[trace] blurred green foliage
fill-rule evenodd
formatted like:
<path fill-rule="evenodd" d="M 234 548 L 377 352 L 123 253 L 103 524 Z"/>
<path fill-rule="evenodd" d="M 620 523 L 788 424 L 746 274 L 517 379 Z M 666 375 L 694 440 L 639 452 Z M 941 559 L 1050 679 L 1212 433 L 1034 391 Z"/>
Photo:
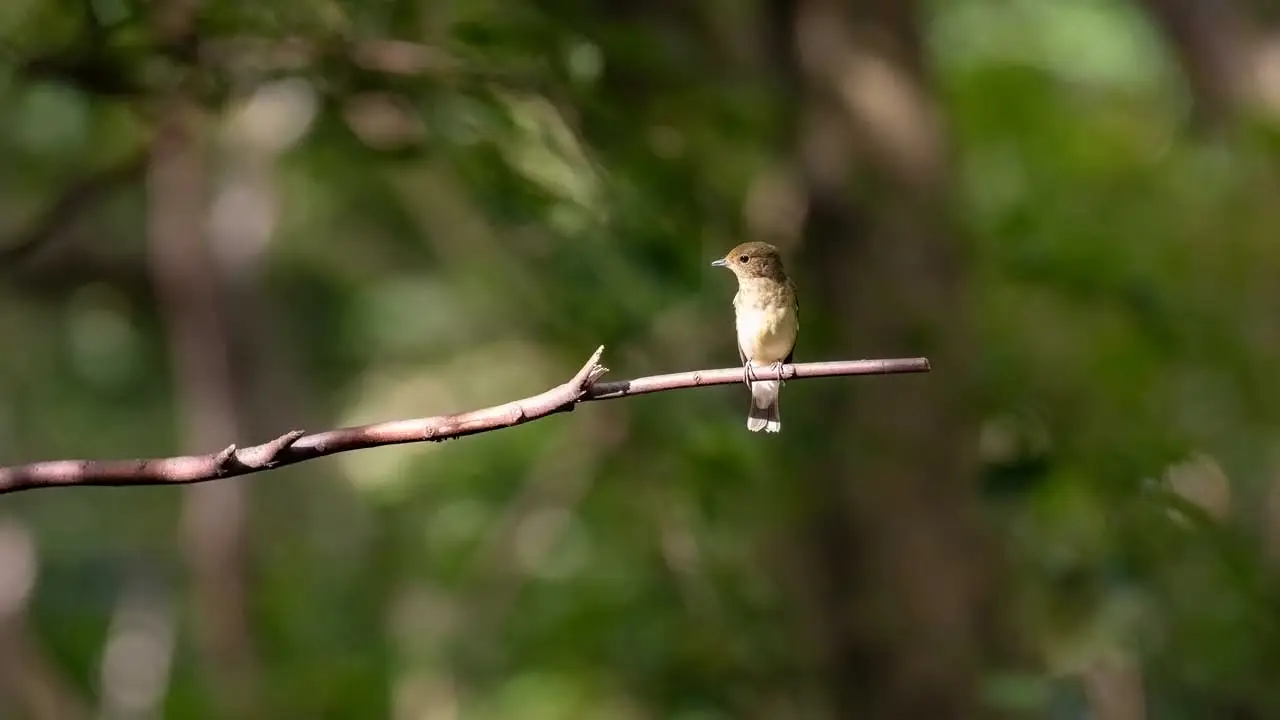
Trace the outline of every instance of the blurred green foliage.
<path fill-rule="evenodd" d="M 249 2 L 210 0 L 200 9 L 198 58 L 153 40 L 146 2 L 10 2 L 0 9 L 0 223 L 16 239 L 68 184 L 138 153 L 151 128 L 144 100 L 188 73 L 207 110 L 212 186 L 257 132 L 299 136 L 268 168 L 279 219 L 257 272 L 270 343 L 254 351 L 285 371 L 291 393 L 260 385 L 284 422 L 315 428 L 478 407 L 537 392 L 568 377 L 599 343 L 616 377 L 732 364 L 728 281 L 705 266 L 747 232 L 742 211 L 756 179 L 787 162 L 786 96 L 756 35 L 768 18 L 754 5 L 656 11 L 575 3 Z M 1032 659 L 1030 676 L 988 668 L 993 698 L 1054 717 L 1083 717 L 1079 672 L 1116 657 L 1141 665 L 1152 718 L 1224 717 L 1229 708 L 1280 715 L 1276 489 L 1276 222 L 1275 125 L 1260 121 L 1224 138 L 1196 134 L 1180 71 L 1141 9 L 1118 0 L 931 2 L 922 18 L 954 148 L 958 216 L 978 318 L 978 392 L 988 518 L 1011 565 L 1000 589 Z M 364 451 L 252 477 L 252 569 L 248 593 L 268 717 L 677 718 L 770 717 L 771 702 L 806 689 L 787 621 L 790 598 L 763 561 L 790 508 L 789 479 L 772 446 L 742 430 L 743 391 L 726 388 L 603 403 L 520 428 L 454 442 Z M 162 320 L 147 277 L 145 191 L 140 177 L 112 189 L 0 286 L 0 462 L 177 453 L 181 426 Z M 5 516 L 33 533 L 41 565 L 28 619 L 55 669 L 93 706 L 113 615 L 134 586 L 153 587 L 187 627 L 178 492 L 162 489 L 84 489 L 7 495 Z M 164 702 L 164 717 L 213 717 L 198 657 L 180 629 Z M 391 38 L 426 44 L 452 59 L 438 68 L 403 75 L 362 66 L 346 51 L 354 42 Z M 218 42 L 306 40 L 312 51 L 298 67 L 214 52 Z M 828 382 L 879 382 L 852 379 L 793 384 L 787 414 L 803 415 Z"/>

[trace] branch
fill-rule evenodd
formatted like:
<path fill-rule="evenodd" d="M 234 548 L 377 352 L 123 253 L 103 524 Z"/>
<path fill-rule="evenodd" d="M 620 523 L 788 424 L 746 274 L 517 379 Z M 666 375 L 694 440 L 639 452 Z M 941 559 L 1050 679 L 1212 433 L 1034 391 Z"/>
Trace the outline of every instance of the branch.
<path fill-rule="evenodd" d="M 309 434 L 296 429 L 260 445 L 242 448 L 233 444 L 220 451 L 204 455 L 132 460 L 67 460 L 38 462 L 20 466 L 0 467 L 0 494 L 58 486 L 126 486 L 195 483 L 259 472 L 348 451 L 406 443 L 447 440 L 515 426 L 574 409 L 579 403 L 628 397 L 664 391 L 744 382 L 742 367 L 683 372 L 600 384 L 596 381 L 608 371 L 600 363 L 603 345 L 569 381 L 535 396 L 461 414 L 392 421 Z M 754 379 L 763 380 L 929 372 L 931 366 L 926 358 L 820 362 L 783 365 L 780 369 L 753 369 Z"/>

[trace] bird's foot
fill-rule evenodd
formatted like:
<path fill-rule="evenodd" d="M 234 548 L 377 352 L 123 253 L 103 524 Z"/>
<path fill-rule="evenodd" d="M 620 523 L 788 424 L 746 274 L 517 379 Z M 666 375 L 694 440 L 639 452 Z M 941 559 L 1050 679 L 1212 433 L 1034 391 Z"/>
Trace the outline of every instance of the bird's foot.
<path fill-rule="evenodd" d="M 785 364 L 781 361 L 776 361 L 768 366 L 770 369 L 778 373 L 778 377 L 779 387 L 785 387 L 785 380 L 782 376 L 782 370 Z"/>
<path fill-rule="evenodd" d="M 743 379 L 744 383 L 750 386 L 752 382 L 760 381 L 755 372 L 755 366 L 749 361 L 743 365 Z M 763 367 L 777 374 L 777 379 L 781 386 L 785 386 L 785 379 L 782 378 L 782 371 L 785 363 L 781 361 L 776 361 Z"/>

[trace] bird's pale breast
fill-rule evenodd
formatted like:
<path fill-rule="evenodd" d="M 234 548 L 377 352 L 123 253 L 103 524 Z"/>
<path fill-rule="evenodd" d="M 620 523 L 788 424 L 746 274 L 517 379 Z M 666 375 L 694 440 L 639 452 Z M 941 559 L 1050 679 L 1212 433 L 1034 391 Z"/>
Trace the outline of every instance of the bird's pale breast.
<path fill-rule="evenodd" d="M 748 359 L 759 365 L 782 361 L 791 351 L 794 345 L 798 328 L 792 298 L 773 292 L 757 292 L 755 288 L 747 286 L 741 288 L 735 300 L 737 338 L 739 346 Z"/>

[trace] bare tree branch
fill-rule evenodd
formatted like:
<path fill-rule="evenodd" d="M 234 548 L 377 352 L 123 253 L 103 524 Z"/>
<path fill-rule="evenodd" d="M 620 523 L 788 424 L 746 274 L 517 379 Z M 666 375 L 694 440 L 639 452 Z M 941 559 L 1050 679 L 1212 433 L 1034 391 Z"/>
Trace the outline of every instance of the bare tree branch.
<path fill-rule="evenodd" d="M 511 427 L 570 410 L 582 402 L 622 398 L 664 391 L 743 382 L 742 367 L 690 371 L 607 383 L 596 382 L 608 370 L 600 364 L 603 345 L 569 381 L 535 396 L 460 414 L 392 421 L 309 434 L 296 429 L 263 444 L 242 448 L 233 444 L 220 451 L 203 455 L 131 460 L 72 460 L 46 461 L 0 468 L 0 494 L 50 487 L 71 486 L 126 486 L 167 484 L 188 484 L 255 473 L 347 451 L 407 443 L 446 440 Z M 931 366 L 926 358 L 902 358 L 789 364 L 777 369 L 752 370 L 756 380 L 788 379 L 929 372 Z"/>

